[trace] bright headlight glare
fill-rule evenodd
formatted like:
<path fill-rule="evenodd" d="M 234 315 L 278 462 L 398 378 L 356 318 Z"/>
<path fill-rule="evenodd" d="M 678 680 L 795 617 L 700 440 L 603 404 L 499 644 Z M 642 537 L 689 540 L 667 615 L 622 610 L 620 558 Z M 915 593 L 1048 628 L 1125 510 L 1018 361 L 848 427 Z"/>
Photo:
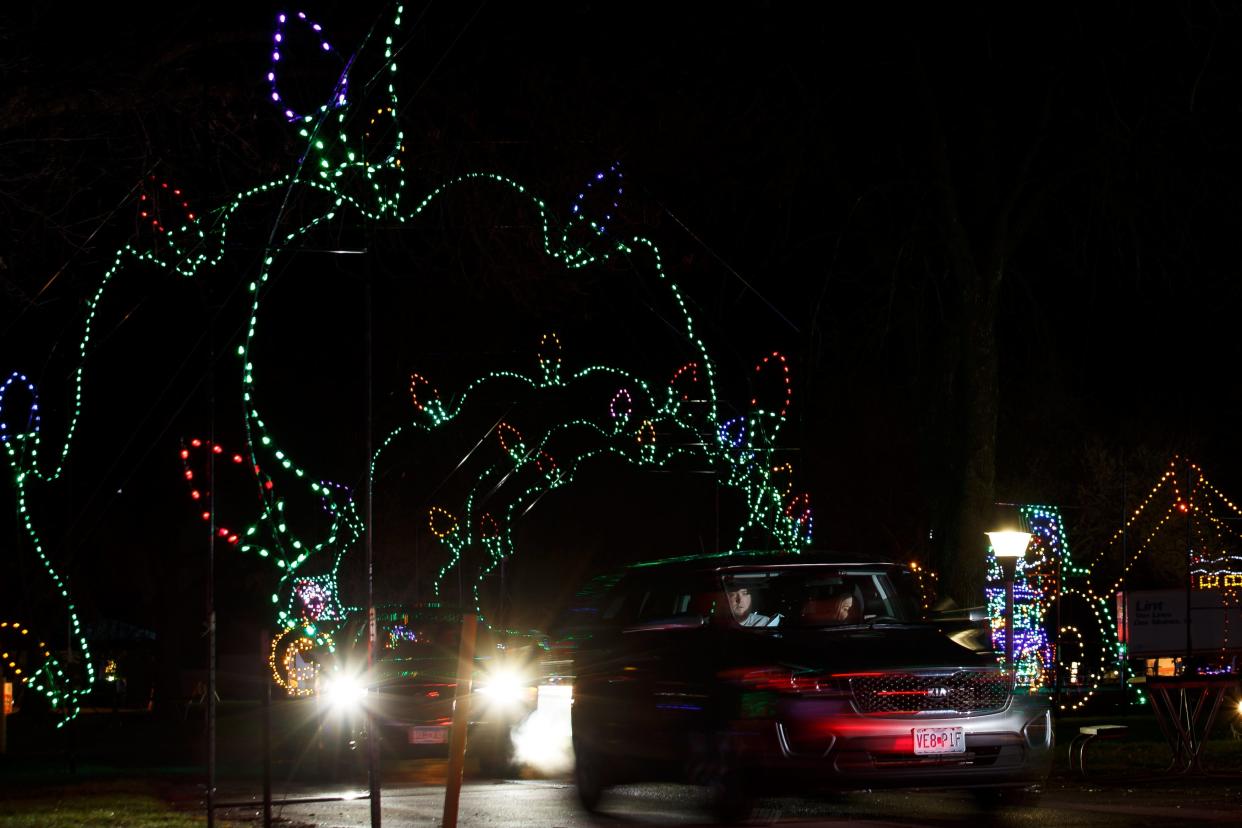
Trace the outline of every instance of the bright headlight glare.
<path fill-rule="evenodd" d="M 488 676 L 478 688 L 478 692 L 494 702 L 507 704 L 522 700 L 527 692 L 527 683 L 522 675 L 515 671 L 501 670 Z"/>
<path fill-rule="evenodd" d="M 326 680 L 320 692 L 323 701 L 335 711 L 347 712 L 360 707 L 366 692 L 366 688 L 356 676 L 339 675 Z"/>

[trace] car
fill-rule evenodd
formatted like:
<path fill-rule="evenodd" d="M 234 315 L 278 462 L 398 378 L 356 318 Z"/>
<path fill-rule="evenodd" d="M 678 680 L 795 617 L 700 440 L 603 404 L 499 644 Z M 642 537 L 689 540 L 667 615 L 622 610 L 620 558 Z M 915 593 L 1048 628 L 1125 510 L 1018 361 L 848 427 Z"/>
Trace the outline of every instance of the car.
<path fill-rule="evenodd" d="M 1050 769 L 1053 741 L 1051 713 L 1045 698 L 1016 692 L 1012 674 L 1001 668 L 975 613 L 942 619 L 920 611 L 911 570 L 898 563 L 832 554 L 737 553 L 683 558 L 628 567 L 595 602 L 589 619 L 577 628 L 571 718 L 577 792 L 584 808 L 595 811 L 608 785 L 674 779 L 707 785 L 714 815 L 726 821 L 744 817 L 756 796 L 817 790 L 936 786 L 972 788 L 983 805 L 1020 801 L 1034 795 Z"/>
<path fill-rule="evenodd" d="M 396 758 L 447 756 L 457 682 L 458 658 L 464 614 L 460 608 L 434 603 L 377 607 L 376 617 L 377 653 L 374 667 L 367 669 L 366 617 L 359 615 L 346 621 L 338 635 L 335 655 L 319 667 L 315 697 L 321 766 L 336 776 L 342 763 L 361 764 L 363 760 L 364 704 L 370 707 L 381 756 Z M 509 776 L 515 772 L 511 730 L 535 709 L 547 639 L 542 633 L 499 630 L 482 623 L 477 626 L 467 748 L 488 775 Z"/>

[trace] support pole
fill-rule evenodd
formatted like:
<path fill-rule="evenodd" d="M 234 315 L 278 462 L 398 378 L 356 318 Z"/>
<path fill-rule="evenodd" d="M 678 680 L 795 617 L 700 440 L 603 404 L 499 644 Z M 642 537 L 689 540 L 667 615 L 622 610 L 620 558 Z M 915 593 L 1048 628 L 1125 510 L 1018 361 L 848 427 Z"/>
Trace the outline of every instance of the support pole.
<path fill-rule="evenodd" d="M 260 632 L 259 658 L 257 663 L 259 667 L 262 748 L 263 828 L 272 828 L 272 797 L 271 724 L 271 680 L 266 660 L 270 645 L 270 632 L 265 629 Z"/>
<path fill-rule="evenodd" d="M 207 757 L 208 773 L 206 797 L 207 815 L 207 828 L 215 828 L 216 763 L 217 667 L 216 613 L 214 603 L 214 565 L 216 538 L 215 499 L 209 509 L 208 532 L 208 551 L 206 596 L 207 604 L 208 668 L 207 703 Z M 214 384 L 214 317 L 208 316 L 208 367 L 207 376 L 209 404 L 208 496 L 214 499 L 215 444 L 214 421 L 215 407 Z"/>
<path fill-rule="evenodd" d="M 474 653 L 477 630 L 477 616 L 472 612 L 464 615 L 461 637 L 453 711 L 453 720 L 450 739 L 448 774 L 442 822 L 442 828 L 456 828 L 463 773 L 472 686 Z"/>
<path fill-rule="evenodd" d="M 6 753 L 7 745 L 7 726 L 8 704 L 11 697 L 11 691 L 10 686 L 5 680 L 4 666 L 0 663 L 0 757 Z"/>
<path fill-rule="evenodd" d="M 1007 669 L 1016 674 L 1014 659 L 1015 620 L 1014 615 L 1014 582 L 1017 562 L 1016 558 L 997 555 L 997 560 L 1002 570 L 1005 586 L 1005 614 L 1006 622 L 1005 645 L 1005 662 Z"/>
<path fill-rule="evenodd" d="M 1193 526 L 1194 505 L 1193 488 L 1193 469 L 1189 459 L 1184 459 L 1186 466 L 1186 482 L 1185 501 L 1187 518 L 1186 539 L 1185 614 L 1185 655 L 1182 666 L 1182 675 L 1190 675 L 1191 663 L 1191 656 L 1193 647 L 1192 636 Z"/>
<path fill-rule="evenodd" d="M 365 474 L 365 517 L 364 537 L 368 616 L 367 673 L 370 683 L 375 681 L 376 642 L 376 618 L 373 587 L 373 463 L 372 356 L 372 285 L 369 269 L 365 276 L 364 300 L 365 304 Z M 365 706 L 368 780 L 371 824 L 372 828 L 379 828 L 382 820 L 378 742 L 374 712 L 374 686 L 368 688 L 368 702 Z"/>

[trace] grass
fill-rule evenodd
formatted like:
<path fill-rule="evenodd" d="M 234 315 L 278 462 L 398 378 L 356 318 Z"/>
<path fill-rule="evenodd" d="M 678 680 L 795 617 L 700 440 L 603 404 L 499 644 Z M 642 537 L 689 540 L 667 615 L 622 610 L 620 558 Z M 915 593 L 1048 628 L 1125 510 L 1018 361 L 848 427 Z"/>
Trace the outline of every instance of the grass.
<path fill-rule="evenodd" d="M 1092 781 L 1105 779 L 1111 775 L 1159 774 L 1167 768 L 1172 758 L 1171 750 L 1150 711 L 1122 716 L 1078 716 L 1065 718 L 1058 722 L 1054 774 L 1068 780 L 1081 780 L 1080 776 L 1069 771 L 1067 757 L 1068 746 L 1080 727 L 1089 724 L 1122 724 L 1130 728 L 1125 738 L 1117 740 L 1103 740 L 1093 743 L 1087 750 L 1087 765 Z M 1203 749 L 1202 760 L 1206 770 L 1219 773 L 1242 774 L 1242 741 L 1233 737 L 1229 722 L 1238 714 L 1226 709 L 1219 718 Z"/>
<path fill-rule="evenodd" d="M 121 828 L 199 828 L 207 823 L 202 809 L 192 811 L 169 802 L 152 782 L 131 779 L 102 782 L 89 782 L 15 790 L 9 787 L 0 798 L 0 828 L 80 828 L 84 826 L 117 826 Z M 240 823 L 217 820 L 216 824 L 224 828 L 238 828 Z"/>

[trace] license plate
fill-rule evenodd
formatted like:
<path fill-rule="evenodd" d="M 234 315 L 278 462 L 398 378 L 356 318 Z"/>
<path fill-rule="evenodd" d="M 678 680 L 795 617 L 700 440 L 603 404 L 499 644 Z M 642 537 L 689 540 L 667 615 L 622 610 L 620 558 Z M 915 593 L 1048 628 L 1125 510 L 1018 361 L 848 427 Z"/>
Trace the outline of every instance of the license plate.
<path fill-rule="evenodd" d="M 925 727 L 913 729 L 914 753 L 919 755 L 934 754 L 959 753 L 965 752 L 965 744 L 964 727 Z"/>
<path fill-rule="evenodd" d="M 448 739 L 449 728 L 437 726 L 431 726 L 427 727 L 410 727 L 408 730 L 408 742 L 411 744 L 442 744 L 447 743 Z"/>

